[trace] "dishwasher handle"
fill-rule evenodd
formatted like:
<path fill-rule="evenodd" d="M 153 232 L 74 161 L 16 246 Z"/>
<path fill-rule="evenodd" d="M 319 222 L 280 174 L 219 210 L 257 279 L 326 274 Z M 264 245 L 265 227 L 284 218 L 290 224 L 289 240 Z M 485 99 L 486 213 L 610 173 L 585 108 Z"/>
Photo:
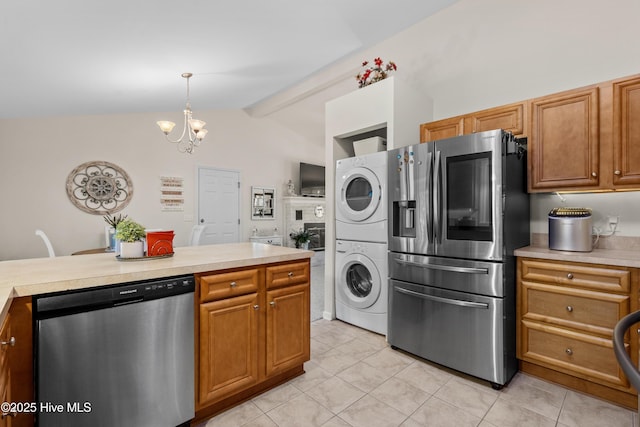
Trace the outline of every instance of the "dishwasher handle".
<path fill-rule="evenodd" d="M 421 293 L 410 290 L 403 288 L 394 288 L 399 292 L 411 296 L 419 297 L 420 298 L 430 300 L 447 304 L 465 307 L 474 308 L 489 309 L 489 304 L 485 303 L 481 303 L 447 298 L 431 295 Z"/>

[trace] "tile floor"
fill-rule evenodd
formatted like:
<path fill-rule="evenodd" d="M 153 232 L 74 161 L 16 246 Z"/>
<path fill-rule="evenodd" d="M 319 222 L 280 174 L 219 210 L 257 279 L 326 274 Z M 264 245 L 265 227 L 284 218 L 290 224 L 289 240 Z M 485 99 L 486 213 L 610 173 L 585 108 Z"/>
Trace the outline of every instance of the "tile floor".
<path fill-rule="evenodd" d="M 305 364 L 305 374 L 291 381 L 202 423 L 199 427 L 247 426 L 260 427 L 286 426 L 299 427 L 315 426 L 334 427 L 371 427 L 400 426 L 405 427 L 442 426 L 519 427 L 533 426 L 582 427 L 633 427 L 637 421 L 636 413 L 608 403 L 520 373 L 502 391 L 493 390 L 488 383 L 424 362 L 404 353 L 392 350 L 381 336 L 339 321 L 318 320 L 311 324 L 311 361 Z"/>

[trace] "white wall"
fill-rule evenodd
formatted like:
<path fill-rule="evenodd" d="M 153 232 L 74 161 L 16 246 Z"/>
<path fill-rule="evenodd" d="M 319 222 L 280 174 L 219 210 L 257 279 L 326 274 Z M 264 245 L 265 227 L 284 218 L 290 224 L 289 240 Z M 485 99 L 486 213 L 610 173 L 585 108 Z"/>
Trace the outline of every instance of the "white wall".
<path fill-rule="evenodd" d="M 44 244 L 34 233 L 35 228 L 42 228 L 51 240 L 57 255 L 68 255 L 75 251 L 104 246 L 104 223 L 102 217 L 80 211 L 68 200 L 65 187 L 68 174 L 81 163 L 98 160 L 114 163 L 124 169 L 131 177 L 135 193 L 130 204 L 122 211 L 149 228 L 166 228 L 176 230 L 175 246 L 186 245 L 193 222 L 185 220 L 185 214 L 197 218 L 195 191 L 197 166 L 207 166 L 240 171 L 242 184 L 241 195 L 242 240 L 248 240 L 252 227 L 283 229 L 282 215 L 276 213 L 276 221 L 251 221 L 249 206 L 251 185 L 276 187 L 279 208 L 287 181 L 293 179 L 298 189 L 298 165 L 300 161 L 323 164 L 324 151 L 321 143 L 309 140 L 268 118 L 259 119 L 251 118 L 241 111 L 197 111 L 194 116 L 206 121 L 209 132 L 203 145 L 192 155 L 178 153 L 174 144 L 167 143 L 155 123 L 158 119 L 169 119 L 181 124 L 181 105 L 176 105 L 176 112 L 163 113 L 0 120 L 0 182 L 4 183 L 0 215 L 0 260 L 48 256 Z M 183 176 L 185 201 L 184 212 L 161 212 L 159 176 Z"/>

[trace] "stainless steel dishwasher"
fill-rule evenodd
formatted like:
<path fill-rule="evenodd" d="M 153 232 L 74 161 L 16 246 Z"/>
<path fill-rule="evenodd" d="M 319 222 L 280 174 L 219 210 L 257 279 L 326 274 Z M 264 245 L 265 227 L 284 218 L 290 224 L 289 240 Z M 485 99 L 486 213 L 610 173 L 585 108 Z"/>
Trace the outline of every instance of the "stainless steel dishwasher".
<path fill-rule="evenodd" d="M 116 285 L 75 292 L 50 294 L 34 298 L 35 379 L 37 408 L 36 425 L 41 427 L 78 426 L 112 427 L 119 426 L 174 427 L 185 424 L 194 417 L 194 280 L 191 275 Z"/>

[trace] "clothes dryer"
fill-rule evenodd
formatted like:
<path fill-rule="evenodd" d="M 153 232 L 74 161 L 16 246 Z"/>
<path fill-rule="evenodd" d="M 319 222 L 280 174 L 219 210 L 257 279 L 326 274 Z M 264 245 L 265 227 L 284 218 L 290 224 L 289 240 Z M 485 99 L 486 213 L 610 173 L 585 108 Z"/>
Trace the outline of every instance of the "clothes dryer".
<path fill-rule="evenodd" d="M 386 335 L 387 331 L 388 292 L 387 277 L 387 243 L 362 242 L 337 240 L 335 261 L 336 271 L 335 283 L 336 291 L 336 318 L 371 331 Z"/>
<path fill-rule="evenodd" d="M 387 203 L 387 152 L 378 152 L 361 156 L 338 160 L 336 164 L 336 186 L 335 190 L 336 198 L 336 239 L 375 242 L 388 242 L 387 229 L 388 208 Z"/>

